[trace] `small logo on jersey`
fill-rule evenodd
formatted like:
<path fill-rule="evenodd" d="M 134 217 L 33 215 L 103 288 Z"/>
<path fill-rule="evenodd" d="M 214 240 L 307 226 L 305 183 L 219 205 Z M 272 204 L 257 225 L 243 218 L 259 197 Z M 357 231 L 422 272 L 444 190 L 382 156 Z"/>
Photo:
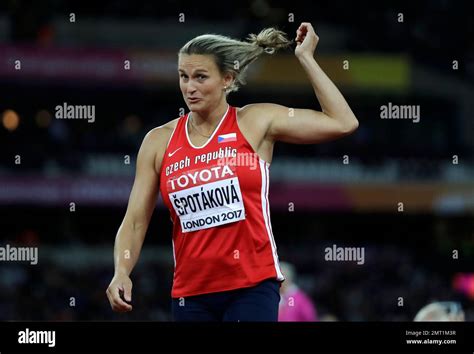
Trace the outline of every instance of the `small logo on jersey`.
<path fill-rule="evenodd" d="M 169 157 L 173 156 L 176 152 L 182 148 L 183 147 L 179 147 L 179 148 L 174 151 L 175 152 L 169 153 L 168 154 Z"/>
<path fill-rule="evenodd" d="M 218 137 L 218 143 L 225 143 L 235 141 L 237 140 L 236 133 L 230 133 L 226 134 L 220 135 Z"/>

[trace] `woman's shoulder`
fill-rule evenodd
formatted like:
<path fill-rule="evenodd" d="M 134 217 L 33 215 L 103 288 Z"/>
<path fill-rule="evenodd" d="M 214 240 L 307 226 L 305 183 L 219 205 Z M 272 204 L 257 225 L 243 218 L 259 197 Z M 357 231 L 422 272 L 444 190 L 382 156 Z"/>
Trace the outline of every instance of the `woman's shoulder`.
<path fill-rule="evenodd" d="M 180 118 L 180 116 L 160 126 L 154 128 L 147 132 L 146 136 L 144 138 L 142 145 L 144 148 L 148 148 L 163 154 L 166 149 L 169 140 Z"/>
<path fill-rule="evenodd" d="M 160 168 L 165 151 L 166 151 L 167 145 L 180 118 L 180 116 L 160 126 L 154 128 L 149 131 L 146 135 L 143 141 L 141 149 L 147 150 L 154 154 L 155 164 L 155 170 L 160 172 Z"/>
<path fill-rule="evenodd" d="M 149 136 L 155 140 L 161 140 L 166 139 L 166 143 L 173 132 L 177 125 L 179 120 L 182 117 L 178 117 L 160 126 L 154 128 L 150 130 L 147 134 L 147 136 Z"/>
<path fill-rule="evenodd" d="M 171 131 L 172 132 L 175 128 L 177 126 L 178 122 L 182 117 L 178 117 L 160 126 L 155 128 L 156 129 L 161 129 L 167 132 Z"/>
<path fill-rule="evenodd" d="M 258 117 L 263 119 L 272 115 L 275 110 L 280 109 L 284 106 L 272 103 L 252 103 L 246 105 L 242 107 L 235 107 L 239 117 Z"/>
<path fill-rule="evenodd" d="M 260 126 L 265 130 L 270 122 L 272 115 L 272 111 L 275 105 L 270 103 L 251 103 L 253 104 L 248 104 L 242 107 L 236 107 L 235 106 L 239 123 L 249 124 L 253 127 Z"/>

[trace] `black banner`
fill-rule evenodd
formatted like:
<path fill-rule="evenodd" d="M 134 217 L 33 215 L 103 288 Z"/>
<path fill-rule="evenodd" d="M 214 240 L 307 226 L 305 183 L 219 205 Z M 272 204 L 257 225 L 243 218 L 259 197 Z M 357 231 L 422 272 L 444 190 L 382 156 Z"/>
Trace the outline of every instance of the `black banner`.
<path fill-rule="evenodd" d="M 142 322 L 1 322 L 0 327 L 0 353 L 37 352 L 63 353 L 70 352 L 126 352 L 130 353 L 159 352 L 284 352 L 290 353 L 301 352 L 443 352 L 450 353 L 459 352 L 472 353 L 474 349 L 474 327 L 472 322 L 433 322 L 419 323 L 371 322 L 365 323 L 345 322 L 295 323 L 185 323 Z"/>

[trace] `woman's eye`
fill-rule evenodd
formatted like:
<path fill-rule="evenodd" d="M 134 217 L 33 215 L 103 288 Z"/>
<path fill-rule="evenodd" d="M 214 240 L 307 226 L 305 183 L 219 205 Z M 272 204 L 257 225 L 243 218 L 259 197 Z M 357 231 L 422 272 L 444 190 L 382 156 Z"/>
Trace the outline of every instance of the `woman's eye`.
<path fill-rule="evenodd" d="M 200 75 L 197 77 L 201 80 L 205 79 L 206 78 L 208 77 L 204 75 Z"/>

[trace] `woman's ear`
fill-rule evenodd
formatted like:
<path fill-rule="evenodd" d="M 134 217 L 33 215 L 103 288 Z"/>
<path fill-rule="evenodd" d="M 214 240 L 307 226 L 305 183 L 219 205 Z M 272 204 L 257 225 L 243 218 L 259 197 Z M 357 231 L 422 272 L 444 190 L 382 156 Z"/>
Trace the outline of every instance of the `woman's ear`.
<path fill-rule="evenodd" d="M 231 87 L 234 81 L 234 75 L 232 73 L 228 72 L 224 75 L 224 84 L 223 86 L 227 89 Z"/>

